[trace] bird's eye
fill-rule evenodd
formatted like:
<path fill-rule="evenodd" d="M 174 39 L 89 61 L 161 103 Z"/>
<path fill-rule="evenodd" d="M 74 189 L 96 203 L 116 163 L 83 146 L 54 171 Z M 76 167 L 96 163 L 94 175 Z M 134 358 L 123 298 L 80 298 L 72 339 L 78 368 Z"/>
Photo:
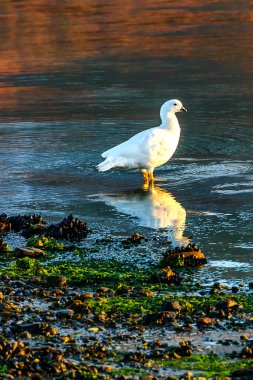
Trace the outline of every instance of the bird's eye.
<path fill-rule="evenodd" d="M 177 103 L 174 103 L 174 106 L 177 106 Z"/>

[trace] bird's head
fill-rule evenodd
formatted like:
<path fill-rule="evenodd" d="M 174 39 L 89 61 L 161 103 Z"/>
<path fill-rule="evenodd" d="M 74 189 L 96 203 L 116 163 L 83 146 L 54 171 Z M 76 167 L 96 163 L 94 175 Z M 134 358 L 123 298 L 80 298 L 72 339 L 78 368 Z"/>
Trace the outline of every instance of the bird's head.
<path fill-rule="evenodd" d="M 172 99 L 164 103 L 161 108 L 160 113 L 160 114 L 162 121 L 166 119 L 167 119 L 168 112 L 169 113 L 173 113 L 175 114 L 177 112 L 187 112 L 186 108 L 185 108 L 180 100 L 176 99 Z"/>

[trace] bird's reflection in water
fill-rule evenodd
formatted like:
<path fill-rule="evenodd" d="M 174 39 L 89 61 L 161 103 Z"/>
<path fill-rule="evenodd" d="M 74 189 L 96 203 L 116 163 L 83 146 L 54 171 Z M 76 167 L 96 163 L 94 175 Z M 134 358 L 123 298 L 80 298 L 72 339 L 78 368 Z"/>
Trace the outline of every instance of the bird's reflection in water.
<path fill-rule="evenodd" d="M 168 192 L 164 189 L 158 186 L 148 186 L 150 187 L 127 192 L 127 193 L 118 195 L 120 194 L 103 195 L 102 199 L 105 203 L 114 207 L 120 212 L 129 215 L 133 216 L 138 218 L 141 226 L 147 227 L 155 229 L 164 228 L 168 229 L 168 241 L 170 241 L 173 246 L 187 245 L 189 242 L 189 238 L 182 236 L 185 228 L 186 212 L 180 203 L 176 201 L 172 194 Z"/>

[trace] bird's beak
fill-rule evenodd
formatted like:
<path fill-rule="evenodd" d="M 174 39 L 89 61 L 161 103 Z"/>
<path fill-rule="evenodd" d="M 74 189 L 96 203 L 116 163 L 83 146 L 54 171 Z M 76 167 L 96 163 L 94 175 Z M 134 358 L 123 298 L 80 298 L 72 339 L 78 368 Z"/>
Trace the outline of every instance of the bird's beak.
<path fill-rule="evenodd" d="M 187 112 L 187 110 L 183 105 L 180 110 L 180 111 Z"/>

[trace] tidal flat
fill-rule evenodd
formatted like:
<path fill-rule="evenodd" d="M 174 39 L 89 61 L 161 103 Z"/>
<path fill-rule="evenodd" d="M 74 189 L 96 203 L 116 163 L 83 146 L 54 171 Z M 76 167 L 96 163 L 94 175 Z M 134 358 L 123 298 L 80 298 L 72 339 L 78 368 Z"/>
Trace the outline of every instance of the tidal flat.
<path fill-rule="evenodd" d="M 47 224 L 40 215 L 24 215 L 8 216 L 3 213 L 0 217 L 1 238 L 0 243 L 0 287 L 1 332 L 0 341 L 0 379 L 28 378 L 37 379 L 228 379 L 251 379 L 253 375 L 253 342 L 252 338 L 253 318 L 253 282 L 228 284 L 223 281 L 206 283 L 199 280 L 208 260 L 199 247 L 193 243 L 189 243 L 186 248 L 171 248 L 163 239 L 159 240 L 159 233 L 153 240 L 137 233 L 124 239 L 118 236 L 97 236 L 85 222 L 70 215 L 57 224 Z M 154 245 L 157 252 L 158 261 L 141 265 L 141 252 L 146 249 L 151 250 Z M 121 252 L 120 260 L 112 259 L 112 255 L 105 252 Z"/>
<path fill-rule="evenodd" d="M 252 136 L 253 104 L 252 3 L 246 0 L 183 0 L 174 3 L 164 0 L 126 1 L 110 0 L 93 1 L 6 0 L 1 2 L 0 45 L 0 215 L 0 238 L 0 378 L 5 379 L 114 379 L 224 378 L 253 379 L 252 371 L 253 185 Z M 170 162 L 156 169 L 155 187 L 143 191 L 140 173 L 118 170 L 98 174 L 96 167 L 103 152 L 144 130 L 160 125 L 159 111 L 162 103 L 173 98 L 181 99 L 189 113 L 179 115 L 181 134 L 178 148 Z M 172 246 L 188 246 L 188 252 L 171 252 Z M 72 213 L 80 219 L 75 221 L 67 216 Z"/>

